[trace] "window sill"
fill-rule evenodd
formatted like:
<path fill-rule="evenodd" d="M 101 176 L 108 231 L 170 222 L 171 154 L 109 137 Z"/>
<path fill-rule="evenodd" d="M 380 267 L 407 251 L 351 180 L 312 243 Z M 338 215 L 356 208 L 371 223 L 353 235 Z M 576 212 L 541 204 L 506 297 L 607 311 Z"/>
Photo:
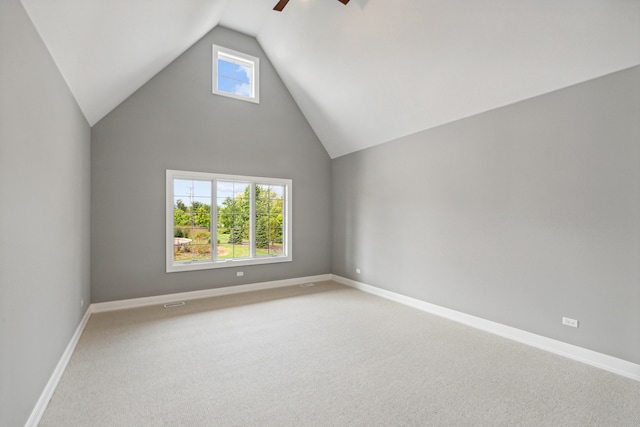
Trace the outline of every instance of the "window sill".
<path fill-rule="evenodd" d="M 292 261 L 292 256 L 274 256 L 272 257 L 265 257 L 246 259 L 231 259 L 216 261 L 196 261 L 177 263 L 172 262 L 167 264 L 166 272 L 168 273 L 203 270 L 211 269 L 224 268 L 241 267 L 246 266 L 267 264 L 288 262 Z"/>

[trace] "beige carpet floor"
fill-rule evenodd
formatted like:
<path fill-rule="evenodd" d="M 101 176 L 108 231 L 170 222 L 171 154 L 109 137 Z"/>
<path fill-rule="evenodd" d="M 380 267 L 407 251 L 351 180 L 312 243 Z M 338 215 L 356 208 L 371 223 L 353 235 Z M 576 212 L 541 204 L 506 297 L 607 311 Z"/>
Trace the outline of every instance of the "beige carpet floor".
<path fill-rule="evenodd" d="M 409 308 L 332 282 L 324 282 L 311 287 L 291 287 L 198 300 L 173 308 L 154 306 L 92 315 L 42 420 L 41 426 L 458 426 L 640 426 L 640 383 L 626 378 Z"/>

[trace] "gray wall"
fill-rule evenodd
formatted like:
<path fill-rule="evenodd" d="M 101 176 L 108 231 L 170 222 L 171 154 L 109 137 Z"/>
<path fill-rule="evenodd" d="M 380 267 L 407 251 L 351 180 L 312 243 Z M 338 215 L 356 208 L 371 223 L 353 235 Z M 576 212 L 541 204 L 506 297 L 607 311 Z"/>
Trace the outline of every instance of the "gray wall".
<path fill-rule="evenodd" d="M 332 273 L 634 362 L 640 361 L 640 70 L 637 67 L 410 136 L 333 160 L 333 234 Z M 562 315 L 580 320 L 579 330 L 560 325 Z"/>
<path fill-rule="evenodd" d="M 1 0 L 0 5 L 0 237 L 0 420 L 0 424 L 8 426 L 24 425 L 85 312 L 90 300 L 89 272 L 90 198 L 90 129 L 57 68 L 19 1 L 15 0 Z M 84 309 L 79 305 L 84 298 Z"/>
<path fill-rule="evenodd" d="M 330 273 L 330 179 L 330 159 L 255 39 L 218 26 L 92 128 L 92 302 L 115 300 Z M 293 179 L 293 262 L 243 267 L 244 277 L 236 277 L 236 268 L 174 273 L 165 273 L 165 169 L 173 169 Z M 261 62 L 260 105 L 211 94 L 211 47 L 214 43 L 259 57 Z"/>

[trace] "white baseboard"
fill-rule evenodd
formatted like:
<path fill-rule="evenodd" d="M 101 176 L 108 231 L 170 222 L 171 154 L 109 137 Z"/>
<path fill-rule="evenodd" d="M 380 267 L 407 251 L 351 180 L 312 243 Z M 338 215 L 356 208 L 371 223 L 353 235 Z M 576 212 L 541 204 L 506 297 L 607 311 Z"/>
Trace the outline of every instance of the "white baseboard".
<path fill-rule="evenodd" d="M 164 295 L 131 299 L 99 303 L 95 303 L 91 305 L 91 312 L 95 313 L 140 307 L 182 301 L 233 294 L 282 287 L 298 285 L 316 281 L 327 281 L 331 280 L 331 274 L 323 274 L 325 275 L 312 276 L 289 279 L 251 284 L 241 285 L 195 291 L 177 293 Z"/>
<path fill-rule="evenodd" d="M 36 427 L 39 423 L 51 398 L 52 398 L 56 388 L 69 362 L 82 333 L 91 315 L 91 308 L 89 305 L 82 319 L 65 350 L 45 387 L 30 416 L 24 427 Z"/>
<path fill-rule="evenodd" d="M 337 282 L 426 312 L 494 334 L 587 364 L 629 378 L 640 381 L 640 365 L 560 341 L 535 334 L 481 318 L 439 306 L 349 279 L 332 274 L 332 279 Z"/>
<path fill-rule="evenodd" d="M 80 337 L 92 313 L 96 313 L 159 304 L 240 293 L 330 280 L 436 315 L 516 341 L 603 369 L 632 379 L 640 381 L 640 365 L 590 350 L 545 337 L 426 302 L 329 273 L 324 275 L 312 276 L 205 290 L 93 304 L 88 308 L 63 354 L 24 427 L 37 427 L 73 353 Z"/>

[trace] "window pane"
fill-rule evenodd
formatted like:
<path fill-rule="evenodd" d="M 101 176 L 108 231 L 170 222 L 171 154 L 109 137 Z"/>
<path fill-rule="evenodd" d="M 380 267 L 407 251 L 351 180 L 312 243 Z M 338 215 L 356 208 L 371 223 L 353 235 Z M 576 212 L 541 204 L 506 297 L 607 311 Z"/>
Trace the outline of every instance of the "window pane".
<path fill-rule="evenodd" d="M 174 226 L 174 245 L 182 245 L 188 244 L 192 241 L 189 237 L 192 229 L 191 227 L 186 227 Z"/>
<path fill-rule="evenodd" d="M 191 193 L 189 189 L 192 185 L 193 180 L 174 179 L 174 196 L 185 198 L 191 196 Z"/>
<path fill-rule="evenodd" d="M 211 198 L 209 197 L 198 197 L 194 196 L 189 199 L 190 203 L 189 202 L 189 206 L 195 209 L 196 209 L 202 206 L 207 206 L 210 210 Z"/>
<path fill-rule="evenodd" d="M 233 252 L 232 244 L 229 243 L 230 231 L 228 228 L 221 228 L 219 220 L 218 226 L 217 243 L 217 255 L 218 259 L 225 259 L 232 258 Z"/>
<path fill-rule="evenodd" d="M 211 195 L 211 190 L 212 186 L 210 181 L 192 180 L 193 191 L 193 195 L 197 197 L 206 197 L 210 199 Z"/>
<path fill-rule="evenodd" d="M 194 225 L 194 229 L 206 232 L 210 237 L 211 221 L 211 215 L 208 213 L 196 213 L 193 217 Z"/>
<path fill-rule="evenodd" d="M 260 193 L 256 202 L 256 256 L 261 257 L 279 255 L 283 254 L 282 237 L 283 233 L 282 208 L 282 196 L 284 193 L 284 186 L 280 185 L 268 185 L 260 184 L 256 188 L 260 187 Z"/>
<path fill-rule="evenodd" d="M 245 228 L 237 224 L 229 229 L 229 234 L 225 235 L 218 246 L 218 258 L 223 259 L 234 258 L 234 259 L 250 257 L 249 236 L 249 227 Z"/>
<path fill-rule="evenodd" d="M 247 227 L 242 229 L 242 242 L 238 244 L 234 244 L 234 258 L 246 258 L 250 257 L 249 234 L 249 228 L 247 223 Z"/>
<path fill-rule="evenodd" d="M 192 245 L 192 250 L 193 260 L 203 261 L 204 260 L 210 260 L 212 259 L 211 252 L 211 246 L 209 245 L 194 245 L 196 244 Z"/>
<path fill-rule="evenodd" d="M 243 82 L 237 80 L 224 77 L 218 75 L 218 90 L 230 93 L 241 96 L 247 97 L 251 97 L 251 84 Z"/>
<path fill-rule="evenodd" d="M 263 199 L 267 199 L 268 197 L 269 186 L 268 185 L 256 184 L 256 197 L 258 200 Z"/>
<path fill-rule="evenodd" d="M 245 221 L 244 221 L 238 216 L 236 216 L 234 224 L 230 227 L 229 231 L 229 235 L 228 242 L 232 244 L 242 244 L 248 241 L 249 236 L 248 233 L 248 228 L 244 226 Z"/>
<path fill-rule="evenodd" d="M 256 215 L 256 256 L 271 256 L 279 254 L 282 254 L 283 224 L 282 215 L 278 214 L 269 214 L 265 215 Z"/>
<path fill-rule="evenodd" d="M 240 197 L 248 199 L 249 184 L 245 183 L 234 182 L 233 184 L 233 188 L 234 196 L 236 199 Z"/>
<path fill-rule="evenodd" d="M 174 196 L 181 197 L 210 197 L 211 193 L 211 181 L 194 180 L 174 179 Z"/>
<path fill-rule="evenodd" d="M 248 66 L 238 65 L 237 64 L 234 70 L 234 77 L 241 82 L 249 84 L 251 80 L 252 68 Z"/>
<path fill-rule="evenodd" d="M 206 245 L 187 244 L 179 246 L 174 252 L 174 256 L 176 261 L 194 261 L 211 260 L 211 253 L 210 246 Z"/>
<path fill-rule="evenodd" d="M 193 219 L 190 213 L 189 208 L 184 205 L 181 200 L 177 200 L 179 201 L 174 205 L 174 226 L 193 226 Z"/>
<path fill-rule="evenodd" d="M 211 181 L 207 180 L 185 179 L 174 179 L 173 211 L 174 215 L 173 249 L 175 262 L 211 259 L 210 240 L 211 202 Z"/>
<path fill-rule="evenodd" d="M 282 201 L 281 199 L 278 199 L 274 200 L 270 200 L 269 203 L 269 213 L 272 214 L 282 214 Z"/>
<path fill-rule="evenodd" d="M 218 213 L 217 231 L 218 249 L 218 257 L 224 258 L 228 258 L 232 256 L 232 253 L 229 240 L 230 238 L 231 231 L 235 224 L 235 216 L 233 213 L 233 202 L 231 198 L 227 198 L 222 204 L 219 204 Z"/>
<path fill-rule="evenodd" d="M 188 243 L 174 243 L 174 260 L 178 262 L 183 261 L 191 261 L 192 259 L 191 245 Z"/>
<path fill-rule="evenodd" d="M 284 193 L 284 187 L 282 186 L 272 185 L 274 186 L 270 186 L 270 198 L 276 198 L 281 199 Z"/>
<path fill-rule="evenodd" d="M 269 248 L 269 254 L 273 256 L 276 255 L 282 255 L 283 253 L 283 246 L 282 242 L 280 242 L 276 241 L 272 242 Z"/>
<path fill-rule="evenodd" d="M 221 76 L 228 77 L 232 78 L 234 74 L 234 70 L 237 65 L 231 62 L 219 58 L 217 62 L 218 68 L 218 75 Z"/>
<path fill-rule="evenodd" d="M 220 181 L 218 184 L 218 196 L 223 196 L 218 198 L 218 219 L 217 230 L 218 248 L 217 255 L 219 259 L 238 258 L 245 258 L 250 256 L 249 239 L 249 213 L 250 209 L 249 192 L 250 184 L 237 182 Z"/>
<path fill-rule="evenodd" d="M 235 80 L 242 83 L 250 83 L 253 72 L 253 67 L 250 65 L 246 65 L 237 63 L 232 60 L 227 60 L 219 58 L 218 61 L 218 76 L 224 78 L 231 80 Z"/>
<path fill-rule="evenodd" d="M 217 190 L 217 196 L 218 198 L 222 198 L 233 197 L 233 182 L 229 181 L 217 181 L 216 192 Z"/>
<path fill-rule="evenodd" d="M 269 239 L 269 232 L 268 215 L 258 215 L 256 218 L 256 244 L 257 254 L 261 254 L 260 253 L 259 249 L 268 249 Z"/>
<path fill-rule="evenodd" d="M 256 214 L 259 215 L 265 215 L 269 213 L 269 202 L 267 199 L 263 198 L 257 198 L 256 203 Z"/>
<path fill-rule="evenodd" d="M 187 212 L 187 206 L 185 203 L 186 200 L 188 204 L 188 197 L 180 196 L 175 196 L 174 199 L 174 209 L 177 208 L 181 209 L 182 211 Z"/>

